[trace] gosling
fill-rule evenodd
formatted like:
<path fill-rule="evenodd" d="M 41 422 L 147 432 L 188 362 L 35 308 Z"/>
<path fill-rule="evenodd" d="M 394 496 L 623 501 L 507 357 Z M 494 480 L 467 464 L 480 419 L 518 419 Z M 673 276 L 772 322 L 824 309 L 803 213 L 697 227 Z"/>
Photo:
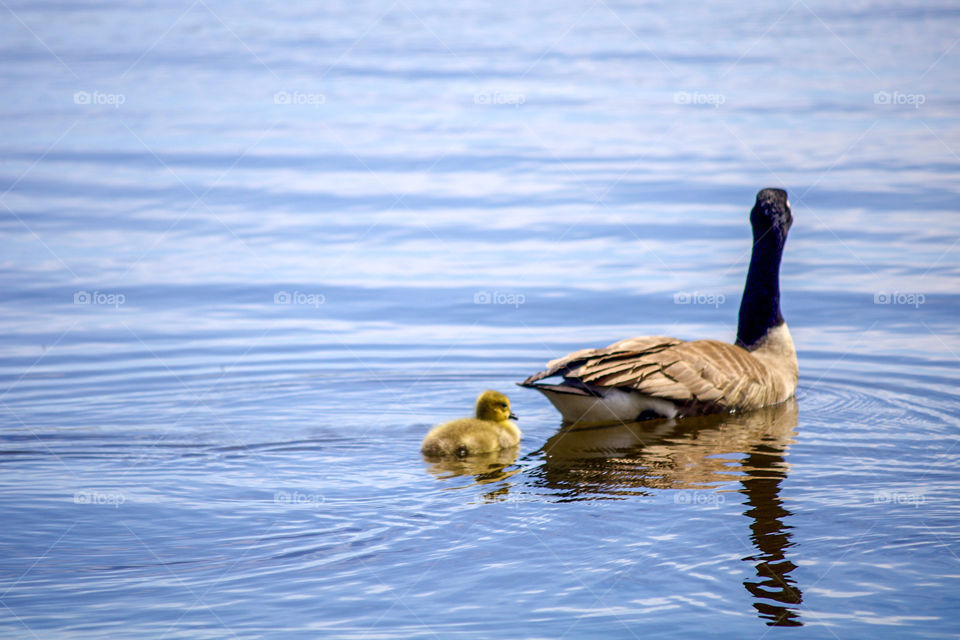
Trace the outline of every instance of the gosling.
<path fill-rule="evenodd" d="M 511 420 L 519 419 L 511 412 L 508 396 L 496 391 L 486 390 L 478 397 L 476 405 L 476 417 L 459 419 L 436 426 L 426 435 L 421 450 L 425 456 L 465 456 L 496 451 L 517 446 L 521 437 L 521 432 Z"/>

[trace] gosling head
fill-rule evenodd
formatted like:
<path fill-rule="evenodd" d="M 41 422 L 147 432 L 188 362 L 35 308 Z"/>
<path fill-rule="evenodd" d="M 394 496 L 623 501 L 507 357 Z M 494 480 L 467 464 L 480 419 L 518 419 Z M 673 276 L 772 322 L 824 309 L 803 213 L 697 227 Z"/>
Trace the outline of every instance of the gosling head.
<path fill-rule="evenodd" d="M 506 395 L 497 391 L 492 390 L 488 390 L 479 395 L 476 405 L 476 416 L 478 419 L 498 422 L 504 422 L 510 419 L 516 420 L 518 419 L 512 412 L 510 408 L 510 402 Z"/>
<path fill-rule="evenodd" d="M 767 188 L 760 191 L 757 195 L 755 205 L 751 213 L 751 221 L 755 242 L 772 233 L 781 248 L 785 242 L 789 230 L 792 224 L 792 214 L 786 191 L 775 188 Z"/>

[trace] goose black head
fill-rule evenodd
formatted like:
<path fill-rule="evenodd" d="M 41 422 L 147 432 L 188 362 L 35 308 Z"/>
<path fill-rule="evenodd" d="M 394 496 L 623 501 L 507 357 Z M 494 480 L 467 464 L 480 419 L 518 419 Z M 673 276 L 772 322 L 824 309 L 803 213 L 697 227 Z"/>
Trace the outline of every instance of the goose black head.
<path fill-rule="evenodd" d="M 757 193 L 755 204 L 750 217 L 755 243 L 772 234 L 782 248 L 793 221 L 792 214 L 786 191 L 778 188 L 766 188 Z"/>

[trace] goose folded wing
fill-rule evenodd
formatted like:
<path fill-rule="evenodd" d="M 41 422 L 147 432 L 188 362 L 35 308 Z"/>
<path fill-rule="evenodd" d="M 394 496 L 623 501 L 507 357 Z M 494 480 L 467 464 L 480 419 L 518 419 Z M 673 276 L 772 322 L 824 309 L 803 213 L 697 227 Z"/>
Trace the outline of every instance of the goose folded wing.
<path fill-rule="evenodd" d="M 674 345 L 681 344 L 680 340 L 664 336 L 649 336 L 622 340 L 604 348 L 582 349 L 548 362 L 545 369 L 529 377 L 521 384 L 528 386 L 540 380 L 558 375 L 566 377 L 579 377 L 572 372 L 589 363 L 602 361 L 608 358 L 618 359 L 623 358 L 640 357 L 649 352 L 657 351 Z"/>
<path fill-rule="evenodd" d="M 745 350 L 734 345 L 710 340 L 687 342 L 661 337 L 625 340 L 600 350 L 577 352 L 553 363 L 556 373 L 594 386 L 632 389 L 649 396 L 666 399 L 683 405 L 704 404 L 733 408 L 749 407 L 764 401 L 765 366 Z"/>

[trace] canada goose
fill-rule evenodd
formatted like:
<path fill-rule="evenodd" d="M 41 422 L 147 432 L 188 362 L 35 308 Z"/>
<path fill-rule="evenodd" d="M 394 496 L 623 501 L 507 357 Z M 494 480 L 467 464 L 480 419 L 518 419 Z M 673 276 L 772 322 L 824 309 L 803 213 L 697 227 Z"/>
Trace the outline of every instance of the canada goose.
<path fill-rule="evenodd" d="M 520 386 L 541 390 L 568 422 L 614 423 L 659 417 L 670 418 L 724 411 L 748 410 L 782 402 L 793 396 L 799 378 L 795 348 L 780 309 L 779 270 L 782 252 L 793 219 L 785 190 L 769 188 L 758 192 L 750 217 L 753 234 L 753 249 L 740 308 L 736 345 L 712 340 L 685 341 L 661 335 L 626 339 L 604 348 L 579 350 L 548 363 L 546 369 L 527 378 Z M 543 384 L 538 381 L 554 376 L 563 376 L 559 384 Z"/>
<path fill-rule="evenodd" d="M 515 446 L 519 443 L 521 432 L 510 420 L 518 419 L 510 409 L 508 396 L 496 391 L 486 390 L 477 398 L 475 413 L 476 417 L 459 419 L 436 426 L 426 435 L 421 448 L 423 454 L 429 456 L 446 456 L 451 455 L 464 456 L 495 451 Z"/>

